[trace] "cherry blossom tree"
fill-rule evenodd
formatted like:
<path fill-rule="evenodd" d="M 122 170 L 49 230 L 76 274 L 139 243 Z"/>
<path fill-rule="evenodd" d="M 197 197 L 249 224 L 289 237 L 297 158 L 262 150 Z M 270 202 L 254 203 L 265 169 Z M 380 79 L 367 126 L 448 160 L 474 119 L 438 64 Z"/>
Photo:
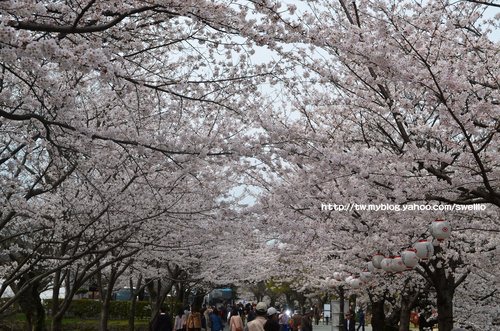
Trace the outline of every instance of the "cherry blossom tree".
<path fill-rule="evenodd" d="M 452 220 L 453 238 L 435 250 L 439 253 L 410 276 L 436 289 L 440 330 L 450 331 L 455 320 L 478 328 L 490 326 L 493 318 L 467 319 L 469 312 L 495 313 L 499 273 L 487 267 L 496 252 L 500 201 L 498 178 L 499 85 L 498 44 L 490 39 L 499 22 L 483 17 L 488 1 L 323 1 L 293 1 L 284 6 L 272 1 L 88 1 L 84 3 L 9 1 L 0 3 L 0 64 L 0 228 L 2 293 L 12 284 L 17 293 L 0 311 L 30 291 L 37 301 L 39 288 L 46 283 L 69 288 L 67 299 L 55 310 L 60 318 L 76 290 L 97 274 L 109 279 L 108 285 L 141 278 L 155 295 L 154 306 L 156 310 L 174 285 L 180 290 L 236 282 L 259 282 L 274 279 L 292 283 L 300 294 L 342 284 L 331 280 L 333 271 L 356 275 L 377 250 L 390 256 L 428 235 L 427 224 L 437 216 Z M 329 210 L 329 203 L 407 206 L 481 205 L 487 208 L 478 212 L 417 210 Z M 379 274 L 369 298 L 378 304 L 397 297 L 411 299 L 400 278 L 390 284 Z M 258 204 L 249 210 L 231 208 L 231 190 L 243 184 L 262 193 Z M 269 57 L 257 63 L 253 52 L 264 47 Z M 408 302 L 394 302 L 394 311 L 407 309 Z M 474 304 L 461 293 L 478 293 Z"/>
<path fill-rule="evenodd" d="M 271 109 L 261 124 L 269 134 L 269 152 L 275 157 L 268 162 L 267 170 L 277 175 L 271 180 L 256 182 L 270 192 L 262 203 L 262 214 L 269 215 L 279 210 L 279 215 L 272 215 L 272 223 L 277 224 L 284 240 L 301 243 L 302 254 L 308 250 L 319 256 L 335 255 L 346 265 L 359 264 L 377 250 L 393 254 L 426 234 L 428 222 L 437 217 L 451 218 L 460 232 L 454 240 L 468 242 L 465 246 L 454 241 L 433 260 L 433 268 L 423 271 L 437 291 L 440 330 L 451 330 L 453 326 L 453 293 L 467 278 L 470 272 L 479 272 L 489 264 L 478 268 L 472 267 L 477 258 L 467 252 L 481 252 L 481 260 L 491 255 L 488 250 L 476 249 L 467 236 L 482 237 L 486 233 L 488 245 L 496 241 L 490 234 L 498 232 L 498 169 L 496 160 L 498 140 L 498 66 L 491 61 L 498 51 L 498 45 L 490 39 L 492 29 L 497 28 L 497 23 L 482 17 L 485 6 L 464 2 L 407 2 L 395 3 L 383 1 L 317 2 L 296 6 L 301 15 L 283 14 L 277 6 L 267 3 L 260 6 L 262 15 L 279 25 L 268 38 L 274 40 L 268 44 L 282 56 L 282 71 L 290 72 L 283 86 L 292 90 L 281 108 Z M 393 212 L 366 213 L 360 210 L 321 210 L 321 203 L 342 205 L 359 204 L 425 205 L 482 203 L 488 209 L 485 213 Z M 351 265 L 346 272 L 356 272 Z M 333 248 L 335 254 L 323 252 Z M 494 282 L 487 287 L 498 288 Z"/>
<path fill-rule="evenodd" d="M 156 247 L 158 253 L 178 248 L 178 252 L 165 258 L 169 263 L 191 270 L 205 244 L 215 237 L 212 230 L 203 236 L 203 231 L 225 216 L 225 198 L 236 181 L 239 156 L 253 154 L 254 144 L 250 141 L 254 115 L 246 110 L 255 108 L 259 93 L 256 86 L 268 73 L 266 66 L 250 65 L 253 42 L 235 36 L 251 25 L 245 18 L 247 8 L 234 6 L 229 2 L 158 2 L 136 1 L 100 3 L 92 0 L 82 4 L 71 2 L 52 3 L 4 2 L 0 3 L 2 40 L 0 89 L 1 145 L 0 153 L 1 193 L 0 230 L 3 253 L 1 294 L 10 286 L 16 286 L 16 295 L 0 309 L 5 309 L 42 280 L 52 280 L 56 298 L 60 286 L 67 286 L 65 301 L 54 300 L 55 330 L 74 293 L 89 279 L 123 263 L 147 248 Z M 114 274 L 123 271 L 120 265 Z M 32 294 L 39 296 L 39 287 Z"/>

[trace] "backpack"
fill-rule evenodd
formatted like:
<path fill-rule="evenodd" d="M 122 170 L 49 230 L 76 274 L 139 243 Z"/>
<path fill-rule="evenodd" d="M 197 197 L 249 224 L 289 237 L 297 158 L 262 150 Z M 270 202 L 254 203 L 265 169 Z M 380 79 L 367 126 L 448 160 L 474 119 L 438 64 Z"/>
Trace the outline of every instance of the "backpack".
<path fill-rule="evenodd" d="M 187 329 L 200 329 L 201 327 L 201 322 L 200 313 L 194 312 L 196 313 L 191 313 L 188 318 L 186 325 Z"/>

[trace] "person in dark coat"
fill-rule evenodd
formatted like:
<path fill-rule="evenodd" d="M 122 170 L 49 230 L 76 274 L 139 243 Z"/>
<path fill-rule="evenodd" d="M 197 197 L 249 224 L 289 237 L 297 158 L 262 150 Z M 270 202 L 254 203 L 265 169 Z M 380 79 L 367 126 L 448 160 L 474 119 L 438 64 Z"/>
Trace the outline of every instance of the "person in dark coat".
<path fill-rule="evenodd" d="M 312 331 L 313 329 L 312 314 L 314 313 L 311 311 L 309 311 L 302 317 L 301 322 L 301 331 Z"/>
<path fill-rule="evenodd" d="M 166 310 L 163 306 L 162 308 L 161 306 L 160 311 L 152 325 L 152 331 L 172 331 L 172 326 L 171 321 L 169 316 L 167 315 Z"/>
<path fill-rule="evenodd" d="M 354 314 L 350 313 L 346 314 L 346 317 L 344 321 L 345 330 L 348 331 L 355 331 L 355 319 Z"/>
<path fill-rule="evenodd" d="M 274 307 L 270 307 L 267 311 L 267 321 L 264 325 L 264 331 L 280 331 L 280 327 L 278 319 L 278 312 Z"/>
<path fill-rule="evenodd" d="M 358 316 L 358 324 L 357 331 L 361 330 L 360 329 L 361 327 L 362 331 L 365 331 L 365 315 L 363 309 L 360 308 L 358 311 L 357 318 Z"/>

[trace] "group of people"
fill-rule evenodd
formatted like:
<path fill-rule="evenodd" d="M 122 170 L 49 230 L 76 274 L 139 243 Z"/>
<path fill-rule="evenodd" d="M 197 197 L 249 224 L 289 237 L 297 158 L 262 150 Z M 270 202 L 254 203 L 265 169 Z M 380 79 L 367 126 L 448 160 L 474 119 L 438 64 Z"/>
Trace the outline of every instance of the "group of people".
<path fill-rule="evenodd" d="M 243 331 L 243 322 L 240 310 L 235 307 L 231 310 L 229 318 L 226 320 L 225 315 L 225 311 L 220 311 L 216 308 L 207 307 L 204 304 L 203 308 L 199 310 L 193 307 L 184 309 L 179 309 L 174 318 L 173 325 L 170 318 L 166 312 L 165 308 L 161 308 L 157 316 L 152 320 L 150 331 L 223 331 L 225 326 L 226 322 L 230 322 L 230 331 Z"/>
<path fill-rule="evenodd" d="M 158 314 L 153 320 L 150 326 L 150 331 L 201 331 L 203 324 L 204 317 L 201 312 L 195 309 L 188 310 L 180 309 L 175 316 L 173 325 L 170 317 L 167 313 L 165 308 L 161 307 Z M 218 330 L 222 331 L 222 329 Z"/>
<path fill-rule="evenodd" d="M 312 313 L 307 313 L 303 315 L 296 314 L 291 317 L 284 311 L 280 312 L 274 307 L 267 307 L 267 304 L 263 302 L 259 302 L 255 307 L 255 313 L 256 315 L 255 319 L 248 321 L 245 331 L 299 331 L 297 330 L 306 331 L 312 331 Z"/>
<path fill-rule="evenodd" d="M 280 312 L 274 307 L 269 307 L 263 301 L 254 306 L 249 305 L 247 307 L 239 306 L 230 307 L 228 315 L 222 306 L 220 311 L 219 309 L 205 306 L 199 311 L 193 308 L 184 310 L 183 308 L 179 310 L 172 323 L 165 309 L 161 308 L 151 325 L 151 331 L 223 331 L 227 323 L 229 331 L 312 331 L 312 311 L 303 315 L 295 314 L 291 317 L 284 311 Z"/>

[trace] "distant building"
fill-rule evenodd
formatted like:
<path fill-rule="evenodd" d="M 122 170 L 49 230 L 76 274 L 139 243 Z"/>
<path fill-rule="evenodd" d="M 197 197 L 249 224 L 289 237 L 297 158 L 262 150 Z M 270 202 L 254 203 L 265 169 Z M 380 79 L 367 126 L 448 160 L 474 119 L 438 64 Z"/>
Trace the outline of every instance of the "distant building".
<path fill-rule="evenodd" d="M 232 303 L 232 302 L 234 298 L 234 293 L 233 289 L 229 288 L 219 288 L 213 290 L 208 294 L 206 295 L 204 299 L 204 303 L 209 304 L 207 305 L 215 306 L 226 303 Z"/>
<path fill-rule="evenodd" d="M 123 287 L 113 292 L 112 299 L 118 301 L 130 301 L 132 297 L 132 295 L 131 291 L 129 287 Z M 149 299 L 149 295 L 146 290 L 142 290 L 139 294 L 138 300 L 141 301 L 146 301 Z"/>

